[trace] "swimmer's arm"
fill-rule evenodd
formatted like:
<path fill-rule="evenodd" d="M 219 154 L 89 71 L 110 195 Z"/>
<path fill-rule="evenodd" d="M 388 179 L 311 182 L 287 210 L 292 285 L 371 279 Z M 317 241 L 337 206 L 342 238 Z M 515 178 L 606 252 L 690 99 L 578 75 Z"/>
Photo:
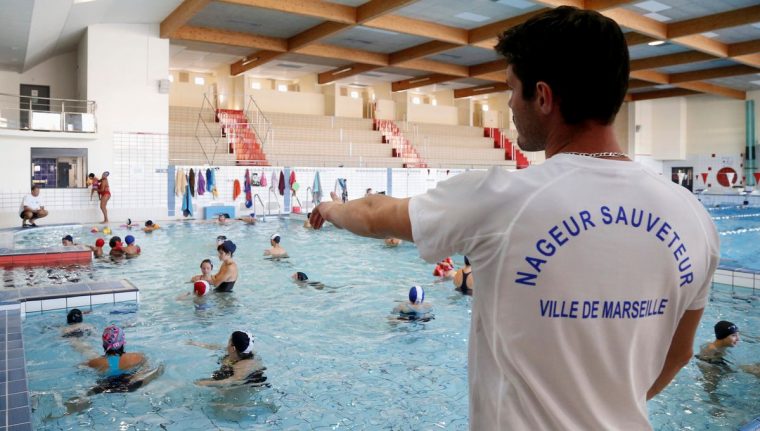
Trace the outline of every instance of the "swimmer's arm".
<path fill-rule="evenodd" d="M 195 381 L 195 385 L 210 387 L 220 387 L 225 386 L 229 384 L 232 378 L 227 378 L 222 380 L 206 379 L 200 379 Z"/>
<path fill-rule="evenodd" d="M 697 310 L 687 310 L 681 318 L 674 334 L 661 372 L 647 393 L 647 400 L 651 399 L 663 390 L 672 380 L 681 369 L 690 361 L 693 354 L 693 345 L 695 334 L 703 313 L 703 309 Z"/>
<path fill-rule="evenodd" d="M 217 286 L 222 283 L 226 281 L 229 277 L 228 271 L 228 267 L 224 264 L 220 269 L 218 273 L 212 276 L 209 282 L 215 286 Z"/>
<path fill-rule="evenodd" d="M 211 350 L 221 350 L 225 347 L 219 344 L 205 343 L 193 340 L 188 340 L 185 344 L 189 345 L 206 349 Z"/>
<path fill-rule="evenodd" d="M 336 201 L 337 195 L 332 194 L 333 202 L 321 203 L 312 213 L 310 221 L 314 229 L 319 229 L 325 221 L 329 221 L 337 227 L 345 229 L 357 235 L 381 239 L 392 237 L 413 242 L 411 223 L 408 210 L 409 204 L 409 199 L 400 199 L 382 195 L 373 195 L 343 203 Z"/>

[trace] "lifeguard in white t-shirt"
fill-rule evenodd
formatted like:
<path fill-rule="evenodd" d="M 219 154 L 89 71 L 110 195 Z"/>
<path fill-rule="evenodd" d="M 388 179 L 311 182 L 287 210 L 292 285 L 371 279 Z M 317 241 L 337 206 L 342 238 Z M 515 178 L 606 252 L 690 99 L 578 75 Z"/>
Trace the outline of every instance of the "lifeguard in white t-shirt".
<path fill-rule="evenodd" d="M 35 220 L 42 218 L 48 215 L 48 211 L 44 207 L 40 199 L 39 200 L 40 188 L 36 185 L 31 186 L 31 194 L 24 196 L 19 212 L 20 216 L 22 219 L 22 228 L 32 227 L 36 227 Z"/>

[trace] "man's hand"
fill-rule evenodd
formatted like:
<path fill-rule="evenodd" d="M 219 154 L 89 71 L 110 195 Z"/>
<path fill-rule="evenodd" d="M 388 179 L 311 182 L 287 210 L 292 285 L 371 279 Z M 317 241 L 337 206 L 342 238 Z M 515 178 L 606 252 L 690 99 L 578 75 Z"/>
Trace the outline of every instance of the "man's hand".
<path fill-rule="evenodd" d="M 342 200 L 333 190 L 330 194 L 332 202 L 324 202 L 319 204 L 311 213 L 309 221 L 313 229 L 320 229 L 326 220 L 332 222 L 334 221 L 328 217 L 336 205 L 342 205 Z M 336 225 L 336 227 L 341 228 L 341 226 Z"/>

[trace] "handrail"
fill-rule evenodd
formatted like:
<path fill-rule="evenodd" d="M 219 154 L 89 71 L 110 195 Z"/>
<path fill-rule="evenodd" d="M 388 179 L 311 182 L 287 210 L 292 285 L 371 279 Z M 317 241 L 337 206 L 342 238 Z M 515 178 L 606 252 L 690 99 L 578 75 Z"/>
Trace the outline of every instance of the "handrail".
<path fill-rule="evenodd" d="M 267 215 L 271 215 L 271 197 L 273 193 L 275 197 L 275 202 L 277 206 L 277 213 L 280 214 L 281 212 L 281 208 L 278 198 L 277 200 L 277 195 L 274 189 L 274 186 L 271 186 L 268 190 L 268 200 L 267 211 Z"/>
<path fill-rule="evenodd" d="M 53 98 L 47 97 L 34 96 L 14 94 L 0 92 L 0 96 L 6 96 L 20 98 L 28 98 L 43 99 L 61 101 L 85 102 L 94 104 L 95 106 L 96 102 L 94 100 L 80 99 Z"/>
<path fill-rule="evenodd" d="M 264 204 L 259 194 L 257 192 L 254 196 L 254 214 L 255 212 L 255 202 L 257 199 L 260 204 L 261 204 L 262 210 L 263 211 L 268 209 Z"/>
<path fill-rule="evenodd" d="M 254 99 L 252 95 L 249 95 L 249 100 L 244 113 L 249 123 L 260 143 L 262 151 L 264 151 L 267 143 L 273 141 L 273 131 L 272 122 L 268 119 Z M 255 112 L 251 112 L 251 108 L 252 104 L 255 109 Z"/>
<path fill-rule="evenodd" d="M 93 133 L 97 132 L 97 124 L 94 112 L 97 106 L 95 101 L 74 99 L 56 98 L 27 95 L 13 94 L 0 92 L 0 128 L 23 130 L 29 129 L 34 130 L 68 132 L 78 132 Z"/>
<path fill-rule="evenodd" d="M 205 93 L 204 94 L 204 99 L 198 114 L 194 136 L 204 155 L 208 164 L 213 165 L 217 149 L 217 145 L 221 137 L 221 133 L 219 137 L 215 137 L 213 132 L 211 131 L 203 118 L 204 108 L 207 104 L 212 110 L 215 116 L 217 115 L 215 110 L 213 110 L 213 106 Z M 210 160 L 200 140 L 198 131 L 201 123 L 205 129 L 208 135 L 212 140 L 214 144 L 214 153 Z"/>

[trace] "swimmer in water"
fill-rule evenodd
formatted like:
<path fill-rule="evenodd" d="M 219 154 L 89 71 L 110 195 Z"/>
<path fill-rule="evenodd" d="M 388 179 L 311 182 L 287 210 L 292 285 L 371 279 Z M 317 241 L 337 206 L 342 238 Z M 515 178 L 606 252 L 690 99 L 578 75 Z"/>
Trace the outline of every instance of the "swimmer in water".
<path fill-rule="evenodd" d="M 291 278 L 294 282 L 300 286 L 305 286 L 307 285 L 319 290 L 323 289 L 326 286 L 322 283 L 317 281 L 309 281 L 308 275 L 301 271 L 292 274 Z"/>
<path fill-rule="evenodd" d="M 242 216 L 237 219 L 247 224 L 251 225 L 256 223 L 256 220 L 255 213 L 252 213 L 248 216 Z"/>
<path fill-rule="evenodd" d="M 136 257 L 140 254 L 141 250 L 139 246 L 135 244 L 135 239 L 133 235 L 128 235 L 124 238 L 127 245 L 124 249 L 125 254 L 129 258 Z"/>
<path fill-rule="evenodd" d="M 154 223 L 152 220 L 147 220 L 144 225 L 143 231 L 146 233 L 150 233 L 158 229 L 159 229 L 159 225 Z"/>
<path fill-rule="evenodd" d="M 726 364 L 725 357 L 727 353 L 727 349 L 735 347 L 740 342 L 739 329 L 734 323 L 726 321 L 720 321 L 714 325 L 714 330 L 716 339 L 712 342 L 704 344 L 701 348 L 699 353 L 695 356 L 701 360 L 713 364 Z"/>
<path fill-rule="evenodd" d="M 191 279 L 192 282 L 197 282 L 195 281 L 203 280 L 211 282 L 213 280 L 213 276 L 212 272 L 213 268 L 213 264 L 210 259 L 205 259 L 200 263 L 201 274 L 193 276 Z M 218 244 L 219 247 L 222 244 Z"/>
<path fill-rule="evenodd" d="M 233 331 L 226 346 L 226 355 L 220 359 L 220 369 L 212 373 L 211 378 L 197 380 L 195 384 L 203 386 L 225 387 L 246 385 L 257 386 L 269 386 L 266 382 L 267 378 L 263 373 L 265 368 L 254 352 L 253 347 L 254 339 L 250 333 L 242 331 Z M 215 350 L 222 346 L 209 345 L 190 341 L 188 344 Z"/>
<path fill-rule="evenodd" d="M 386 247 L 396 247 L 401 244 L 402 241 L 398 238 L 388 237 L 389 238 L 385 238 L 384 242 Z"/>
<path fill-rule="evenodd" d="M 264 256 L 270 256 L 278 258 L 287 257 L 287 252 L 280 244 L 281 238 L 279 234 L 273 234 L 270 238 L 270 242 L 271 248 L 264 251 Z"/>
<path fill-rule="evenodd" d="M 62 238 L 62 245 L 65 246 L 71 246 L 75 245 L 73 241 L 73 237 L 71 235 L 67 235 Z"/>
<path fill-rule="evenodd" d="M 236 245 L 231 240 L 227 240 L 217 247 L 218 257 L 222 263 L 218 273 L 212 276 L 209 282 L 216 287 L 215 291 L 220 292 L 231 292 L 238 277 L 238 269 L 237 264 L 233 261 L 233 256 L 236 249 Z"/>
<path fill-rule="evenodd" d="M 177 300 L 181 300 L 186 299 L 191 297 L 200 298 L 209 294 L 213 289 L 213 288 L 209 282 L 205 280 L 198 280 L 193 283 L 193 289 L 177 297 Z"/>
<path fill-rule="evenodd" d="M 431 311 L 432 308 L 430 304 L 424 302 L 425 296 L 424 289 L 420 286 L 412 286 L 409 291 L 408 298 L 408 302 L 401 303 L 394 308 L 393 313 L 401 316 L 406 320 L 415 320 L 409 318 L 412 317 L 423 315 Z"/>
<path fill-rule="evenodd" d="M 88 336 L 93 333 L 94 329 L 91 325 L 83 323 L 83 314 L 81 310 L 75 308 L 70 310 L 66 318 L 67 322 L 67 326 L 63 327 L 61 331 L 61 336 L 65 338 L 73 337 L 76 338 Z"/>
<path fill-rule="evenodd" d="M 93 246 L 89 246 L 89 247 L 93 253 L 93 256 L 97 258 L 103 257 L 104 254 L 103 247 L 105 244 L 105 242 L 103 238 L 98 238 Z"/>
<path fill-rule="evenodd" d="M 453 278 L 453 282 L 456 290 L 460 291 L 464 294 L 472 295 L 472 290 L 474 286 L 474 278 L 472 274 L 472 268 L 469 261 L 468 257 L 464 255 L 464 266 L 457 271 Z"/>
<path fill-rule="evenodd" d="M 310 222 L 311 213 L 310 212 L 306 214 L 306 219 L 304 222 L 303 227 L 307 229 L 313 229 L 313 228 Z"/>
<path fill-rule="evenodd" d="M 122 244 L 120 236 L 113 236 L 109 241 L 109 245 L 111 248 L 109 255 L 113 257 L 123 257 L 125 254 Z"/>

